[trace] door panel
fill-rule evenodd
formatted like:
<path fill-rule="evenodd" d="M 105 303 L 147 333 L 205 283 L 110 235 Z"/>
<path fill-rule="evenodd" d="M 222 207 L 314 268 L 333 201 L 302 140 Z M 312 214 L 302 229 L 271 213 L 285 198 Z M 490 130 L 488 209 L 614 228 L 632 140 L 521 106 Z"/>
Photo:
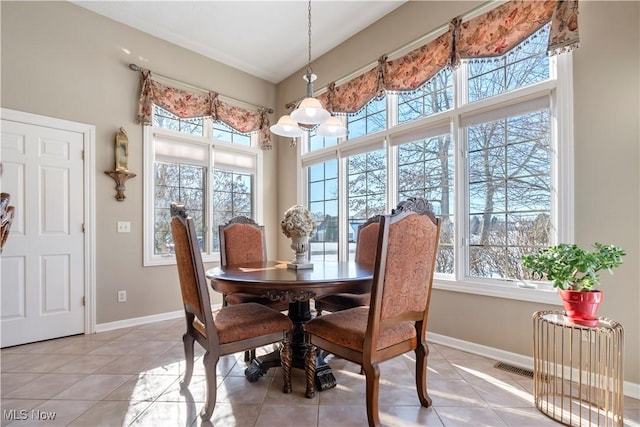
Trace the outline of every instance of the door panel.
<path fill-rule="evenodd" d="M 84 200 L 82 151 L 84 147 L 83 133 L 2 120 L 2 160 L 3 166 L 2 191 L 11 194 L 11 203 L 15 208 L 15 218 L 1 258 L 2 300 L 2 347 L 80 333 L 84 332 L 84 238 L 82 229 Z"/>

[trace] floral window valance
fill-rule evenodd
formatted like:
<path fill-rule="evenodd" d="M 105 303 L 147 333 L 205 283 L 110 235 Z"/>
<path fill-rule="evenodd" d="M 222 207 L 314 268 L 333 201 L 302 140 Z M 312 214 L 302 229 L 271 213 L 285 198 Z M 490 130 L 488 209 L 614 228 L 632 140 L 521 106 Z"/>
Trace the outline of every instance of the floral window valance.
<path fill-rule="evenodd" d="M 458 17 L 452 19 L 448 31 L 430 42 L 399 58 L 388 61 L 385 57 L 380 58 L 376 67 L 340 85 L 333 83 L 318 98 L 328 110 L 338 113 L 355 113 L 375 97 L 379 97 L 386 91 L 413 91 L 436 75 L 439 71 L 448 66 L 457 67 L 460 60 L 477 58 L 482 60 L 503 55 L 546 24 L 551 22 L 548 49 L 548 53 L 552 55 L 571 50 L 578 45 L 578 0 L 512 0 L 481 15 L 464 22 Z M 231 105 L 221 100 L 216 92 L 196 93 L 168 86 L 152 79 L 150 71 L 144 69 L 140 71 L 142 80 L 137 117 L 138 123 L 151 124 L 153 103 L 183 118 L 210 116 L 241 132 L 259 132 L 260 148 L 272 149 L 267 109 L 251 110 Z"/>
<path fill-rule="evenodd" d="M 208 93 L 197 93 L 165 85 L 151 78 L 151 72 L 143 68 L 140 72 L 141 80 L 141 89 L 138 104 L 137 122 L 149 126 L 152 122 L 152 113 L 154 104 L 169 111 L 181 118 L 189 118 L 210 116 L 214 120 L 223 122 L 239 132 L 259 132 L 259 143 L 262 150 L 272 149 L 269 127 L 269 121 L 266 109 L 252 110 L 234 106 L 219 99 L 218 93 L 212 91 Z"/>
<path fill-rule="evenodd" d="M 502 56 L 538 30 L 547 23 L 551 22 L 548 50 L 548 54 L 553 55 L 576 48 L 578 44 L 578 0 L 551 0 L 541 1 L 513 0 L 495 8 L 488 12 L 464 22 L 458 16 L 451 21 L 448 31 L 430 42 L 397 59 L 386 61 L 383 57 L 375 67 L 363 74 L 339 86 L 332 82 L 318 98 L 328 110 L 338 113 L 355 113 L 375 97 L 382 95 L 386 91 L 413 91 L 432 78 L 446 66 L 457 67 L 462 59 L 485 59 Z"/>

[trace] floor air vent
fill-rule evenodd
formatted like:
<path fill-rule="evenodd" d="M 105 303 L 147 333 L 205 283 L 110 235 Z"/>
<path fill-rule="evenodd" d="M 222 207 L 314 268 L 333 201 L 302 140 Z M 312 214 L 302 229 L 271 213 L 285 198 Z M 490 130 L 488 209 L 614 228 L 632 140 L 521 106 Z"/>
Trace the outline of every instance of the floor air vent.
<path fill-rule="evenodd" d="M 533 378 L 533 371 L 531 370 L 526 369 L 513 366 L 503 362 L 498 362 L 493 366 L 496 368 L 512 373 L 530 378 Z"/>

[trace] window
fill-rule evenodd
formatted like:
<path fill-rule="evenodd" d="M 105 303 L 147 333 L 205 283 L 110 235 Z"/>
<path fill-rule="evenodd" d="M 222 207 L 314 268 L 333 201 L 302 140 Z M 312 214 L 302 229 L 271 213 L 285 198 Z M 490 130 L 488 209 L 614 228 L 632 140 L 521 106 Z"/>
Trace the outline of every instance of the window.
<path fill-rule="evenodd" d="M 469 213 L 469 222 L 466 235 L 468 255 L 468 276 L 475 277 L 509 279 L 523 279 L 519 258 L 550 244 L 551 187 L 550 182 L 550 119 L 549 108 L 542 110 L 468 126 L 465 133 L 468 146 L 467 163 L 468 177 L 468 197 L 466 201 Z"/>
<path fill-rule="evenodd" d="M 506 55 L 498 59 L 489 61 L 467 61 L 468 73 L 468 102 L 473 102 L 540 82 L 549 78 L 549 57 L 545 54 L 549 35 L 549 25 L 543 27 L 536 33 Z"/>
<path fill-rule="evenodd" d="M 348 226 L 349 260 L 355 259 L 355 249 L 358 227 L 371 217 L 375 215 L 384 214 L 386 210 L 386 153 L 383 149 L 350 156 L 347 160 L 347 188 Z"/>
<path fill-rule="evenodd" d="M 436 263 L 436 272 L 453 275 L 454 269 L 454 250 L 453 243 L 455 224 L 454 218 L 455 204 L 453 142 L 451 132 L 443 135 L 412 141 L 398 146 L 398 201 L 405 200 L 410 197 L 423 197 L 431 202 L 435 213 L 442 219 L 439 248 Z"/>
<path fill-rule="evenodd" d="M 181 119 L 156 106 L 154 110 L 153 126 L 145 128 L 145 169 L 155 171 L 152 175 L 145 176 L 145 265 L 154 265 L 174 263 L 173 244 L 170 227 L 170 203 L 177 202 L 184 204 L 189 215 L 193 217 L 198 231 L 197 237 L 205 261 L 219 261 L 219 246 L 218 227 L 239 214 L 256 219 L 258 209 L 259 182 L 256 178 L 262 155 L 253 140 L 253 135 L 240 133 L 207 119 Z"/>
<path fill-rule="evenodd" d="M 213 135 L 213 139 L 224 141 L 236 144 L 246 146 L 251 146 L 251 135 L 248 133 L 242 133 L 235 130 L 229 126 L 222 122 L 212 122 Z"/>
<path fill-rule="evenodd" d="M 358 111 L 355 115 L 348 117 L 347 123 L 348 133 L 348 138 L 352 139 L 386 129 L 386 98 L 372 100 L 364 107 Z"/>
<path fill-rule="evenodd" d="M 332 220 L 339 226 L 332 241 L 338 249 L 338 260 L 353 258 L 353 225 L 374 214 L 390 212 L 399 201 L 414 196 L 424 197 L 431 202 L 442 223 L 436 270 L 436 286 L 446 289 L 549 303 L 552 297 L 546 284 L 524 282 L 520 256 L 556 242 L 571 240 L 572 187 L 571 174 L 573 158 L 569 124 L 564 118 L 571 115 L 572 95 L 566 76 L 570 76 L 571 56 L 549 57 L 545 53 L 549 30 L 547 25 L 503 57 L 480 61 L 467 59 L 455 71 L 445 69 L 412 93 L 387 93 L 385 98 L 373 101 L 348 118 L 349 136 L 334 145 L 301 153 L 301 164 L 308 169 L 308 199 L 310 207 L 320 202 L 314 188 L 321 180 L 317 175 L 328 163 L 332 163 Z"/>
<path fill-rule="evenodd" d="M 309 132 L 309 136 L 308 138 L 309 142 L 309 146 L 308 150 L 313 151 L 321 149 L 326 147 L 335 146 L 338 142 L 337 138 L 324 137 L 316 135 L 315 128 Z"/>
<path fill-rule="evenodd" d="M 409 122 L 435 113 L 449 110 L 453 108 L 453 83 L 451 70 L 445 68 L 427 83 L 414 92 L 403 93 L 399 93 L 397 97 L 398 101 L 398 124 Z"/>
<path fill-rule="evenodd" d="M 214 224 L 223 225 L 236 216 L 254 217 L 253 212 L 253 197 L 252 193 L 254 176 L 250 173 L 245 173 L 235 172 L 231 170 L 221 170 L 215 169 L 214 174 L 213 196 L 214 204 Z M 214 227 L 214 251 L 219 251 L 219 240 L 218 227 Z"/>
<path fill-rule="evenodd" d="M 183 119 L 175 115 L 168 111 L 157 106 L 154 106 L 153 122 L 153 126 L 157 127 L 194 135 L 204 135 L 204 119 L 202 118 Z"/>
<path fill-rule="evenodd" d="M 313 215 L 316 221 L 316 232 L 310 240 L 310 260 L 315 261 L 338 261 L 338 164 L 337 160 L 331 160 L 308 167 L 308 190 L 309 210 Z"/>
<path fill-rule="evenodd" d="M 192 165 L 183 163 L 163 161 L 159 160 L 155 164 L 155 175 L 154 179 L 155 185 L 154 202 L 154 250 L 153 255 L 169 255 L 173 253 L 173 243 L 170 226 L 170 205 L 172 201 L 179 201 L 184 204 L 190 216 L 194 218 L 201 248 L 203 249 L 203 238 L 206 234 L 204 221 L 206 169 L 204 166 Z"/>

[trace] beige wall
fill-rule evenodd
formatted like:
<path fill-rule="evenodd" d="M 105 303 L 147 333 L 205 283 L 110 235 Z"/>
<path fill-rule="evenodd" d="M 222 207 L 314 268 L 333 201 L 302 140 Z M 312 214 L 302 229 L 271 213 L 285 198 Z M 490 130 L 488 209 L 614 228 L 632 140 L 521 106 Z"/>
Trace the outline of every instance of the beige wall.
<path fill-rule="evenodd" d="M 578 244 L 587 246 L 596 241 L 620 245 L 627 250 L 626 263 L 611 276 L 605 272 L 602 279 L 605 298 L 599 314 L 617 320 L 625 326 L 626 350 L 625 380 L 640 384 L 640 284 L 640 182 L 639 81 L 640 77 L 639 34 L 640 2 L 582 1 L 579 12 L 581 47 L 574 52 L 575 132 L 575 237 Z M 429 331 L 435 333 L 527 356 L 532 356 L 532 315 L 535 311 L 560 307 L 435 289 L 429 317 Z M 448 22 L 450 18 L 475 8 L 481 2 L 409 2 L 311 64 L 318 77 L 317 90 L 365 65 Z M 295 169 L 284 166 L 295 164 L 295 152 L 281 148 L 279 184 L 280 212 L 295 202 Z M 302 70 L 277 85 L 278 107 L 305 94 L 301 77 Z M 281 238 L 280 254 L 288 254 L 287 241 Z"/>
<path fill-rule="evenodd" d="M 96 250 L 97 270 L 96 291 L 98 324 L 180 310 L 182 306 L 175 266 L 143 267 L 142 239 L 143 233 L 143 191 L 142 126 L 134 122 L 139 86 L 139 75 L 128 68 L 128 63 L 135 63 L 161 74 L 255 104 L 275 107 L 275 85 L 102 17 L 68 2 L 2 2 L 2 107 L 96 125 Z M 139 175 L 126 183 L 126 201 L 115 201 L 115 183 L 102 172 L 114 168 L 114 134 L 121 125 L 127 130 L 130 142 L 130 170 Z M 276 194 L 275 150 L 264 154 L 265 165 L 264 188 L 266 194 Z M 265 197 L 264 222 L 271 223 L 278 222 L 275 197 Z M 132 233 L 116 234 L 116 221 L 130 221 Z M 117 289 L 127 289 L 128 303 L 116 303 Z M 276 230 L 270 228 L 268 241 L 274 243 Z M 275 253 L 277 247 L 270 242 L 268 250 Z"/>
<path fill-rule="evenodd" d="M 300 71 L 276 86 L 93 14 L 69 3 L 2 2 L 2 107 L 96 125 L 97 289 L 97 321 L 103 323 L 181 309 L 175 267 L 142 267 L 142 130 L 134 121 L 138 76 L 125 66 L 132 61 L 157 72 L 249 102 L 278 108 L 278 117 L 285 103 L 305 94 Z M 575 240 L 583 246 L 595 241 L 622 245 L 628 252 L 624 265 L 613 276 L 604 276 L 605 301 L 600 314 L 619 320 L 626 330 L 626 355 L 625 380 L 639 384 L 640 336 L 640 246 L 639 59 L 639 2 L 588 2 L 580 2 L 581 47 L 574 54 L 576 184 L 575 195 Z M 429 331 L 519 354 L 531 356 L 531 314 L 551 306 L 438 290 L 433 295 Z M 482 2 L 409 2 L 313 63 L 318 89 L 448 22 L 451 17 L 468 11 Z M 277 224 L 283 211 L 296 202 L 295 152 L 283 141 L 265 155 L 265 224 Z M 131 152 L 130 168 L 140 175 L 127 183 L 127 200 L 122 203 L 114 201 L 114 182 L 101 171 L 113 168 L 113 137 L 119 125 L 129 132 Z M 286 240 L 275 227 L 268 228 L 269 252 L 282 257 L 291 256 Z M 117 220 L 132 221 L 132 234 L 116 234 L 115 227 Z M 128 304 L 116 304 L 116 289 L 128 289 Z"/>

